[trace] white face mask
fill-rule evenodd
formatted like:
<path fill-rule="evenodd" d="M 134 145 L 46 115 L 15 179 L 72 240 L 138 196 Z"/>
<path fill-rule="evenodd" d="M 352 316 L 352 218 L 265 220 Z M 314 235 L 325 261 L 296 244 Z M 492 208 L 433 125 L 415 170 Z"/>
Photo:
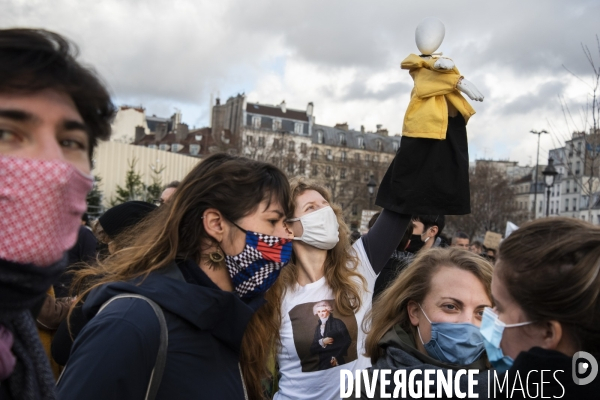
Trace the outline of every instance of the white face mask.
<path fill-rule="evenodd" d="M 329 205 L 323 208 L 305 215 L 299 218 L 288 219 L 289 222 L 300 221 L 303 228 L 303 233 L 301 237 L 294 237 L 294 240 L 300 240 L 314 247 L 325 250 L 330 250 L 339 242 L 339 225 L 334 211 Z"/>

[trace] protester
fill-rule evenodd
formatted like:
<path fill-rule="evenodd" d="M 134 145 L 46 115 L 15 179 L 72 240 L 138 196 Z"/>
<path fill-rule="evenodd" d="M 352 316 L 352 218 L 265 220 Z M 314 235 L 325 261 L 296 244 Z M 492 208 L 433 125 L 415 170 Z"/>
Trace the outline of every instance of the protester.
<path fill-rule="evenodd" d="M 598 377 L 591 383 L 584 385 L 576 384 L 573 379 L 573 356 L 580 351 L 590 353 L 600 361 L 600 228 L 576 219 L 562 218 L 553 218 L 533 221 L 523 225 L 501 243 L 498 261 L 494 269 L 491 292 L 495 301 L 495 309 L 485 309 L 481 330 L 490 362 L 499 373 L 508 370 L 508 381 L 512 383 L 519 372 L 526 390 L 513 392 L 511 398 L 536 397 L 540 390 L 539 385 L 543 380 L 543 397 L 550 398 L 588 399 L 599 397 L 600 381 Z M 552 371 L 544 377 L 539 374 L 541 370 Z"/>
<path fill-rule="evenodd" d="M 467 250 L 469 250 L 470 246 L 470 240 L 469 236 L 465 233 L 460 231 L 457 231 L 453 236 L 452 238 L 451 247 L 456 247 L 461 248 Z"/>
<path fill-rule="evenodd" d="M 164 204 L 170 199 L 177 189 L 179 187 L 180 183 L 179 181 L 173 181 L 167 185 L 163 191 L 161 195 L 160 199 L 158 199 L 157 204 L 159 206 Z"/>
<path fill-rule="evenodd" d="M 153 211 L 158 207 L 147 202 L 135 201 L 129 201 L 113 207 L 104 213 L 99 219 L 97 225 L 100 230 L 104 224 L 106 228 L 102 230 L 102 235 L 105 235 L 105 239 L 109 253 L 114 253 L 125 247 L 124 238 L 120 239 L 119 234 L 139 223 Z M 51 357 L 57 364 L 62 366 L 66 365 L 69 358 L 74 340 L 86 323 L 86 319 L 83 312 L 80 303 L 71 313 L 68 321 L 64 319 L 66 313 L 54 329 L 57 329 L 52 340 L 51 353 Z M 77 296 L 78 292 L 74 290 L 70 295 Z"/>
<path fill-rule="evenodd" d="M 442 247 L 442 242 L 441 235 L 445 225 L 445 215 L 414 215 L 412 220 L 413 228 L 413 233 L 411 237 L 410 244 L 406 251 L 416 254 L 422 249 L 429 249 L 435 247 Z"/>
<path fill-rule="evenodd" d="M 489 261 L 493 264 L 497 263 L 496 262 L 496 250 L 492 248 L 486 248 L 484 245 L 483 249 L 483 253 L 480 255 Z"/>
<path fill-rule="evenodd" d="M 483 246 L 481 242 L 479 241 L 474 241 L 470 243 L 469 250 L 474 253 L 479 255 L 483 253 Z"/>
<path fill-rule="evenodd" d="M 110 124 L 115 108 L 106 89 L 93 72 L 77 62 L 74 46 L 58 34 L 42 30 L 20 29 L 0 29 L 0 149 L 0 399 L 54 399 L 54 380 L 36 330 L 35 318 L 46 297 L 47 291 L 64 269 L 66 262 L 65 252 L 75 244 L 82 214 L 86 211 L 86 196 L 93 183 L 90 173 L 91 155 L 98 140 L 109 138 Z"/>
<path fill-rule="evenodd" d="M 331 203 L 329 193 L 321 187 L 300 182 L 292 186 L 292 206 L 287 224 L 295 239 L 292 261 L 267 295 L 267 303 L 256 315 L 249 326 L 245 335 L 241 362 L 251 398 L 262 398 L 261 379 L 267 374 L 268 356 L 275 351 L 280 375 L 275 399 L 328 399 L 339 398 L 339 384 L 340 370 L 354 370 L 367 368 L 371 363 L 364 355 L 364 333 L 360 327 L 365 314 L 370 309 L 375 279 L 400 241 L 410 221 L 410 215 L 404 215 L 384 210 L 371 229 L 350 248 L 348 240 L 348 230 L 339 207 Z M 328 354 L 330 345 L 336 346 L 344 338 L 331 336 L 332 342 L 323 340 L 317 348 L 320 354 L 316 354 L 313 345 L 315 335 L 313 307 L 321 301 L 326 301 L 331 305 L 333 314 L 348 330 L 352 343 L 343 359 L 330 357 L 327 364 L 322 363 L 323 354 Z"/>
<path fill-rule="evenodd" d="M 264 302 L 263 293 L 271 286 L 291 255 L 291 241 L 283 225 L 289 202 L 289 184 L 285 175 L 273 165 L 221 153 L 207 158 L 189 173 L 171 199 L 141 222 L 123 233 L 125 246 L 97 266 L 80 272 L 77 279 L 88 280 L 88 287 L 79 297 L 89 295 L 82 308 L 88 321 L 76 339 L 68 364 L 58 385 L 60 399 L 140 399 L 155 387 L 153 370 L 164 354 L 158 348 L 162 344 L 159 319 L 151 304 L 142 299 L 124 298 L 112 301 L 98 314 L 99 308 L 118 294 L 139 294 L 153 301 L 163 310 L 168 330 L 168 352 L 156 399 L 244 399 L 246 391 L 238 363 L 241 341 L 246 325 L 254 312 Z M 100 277 L 90 283 L 90 277 Z"/>
<path fill-rule="evenodd" d="M 366 354 L 372 362 L 371 374 L 375 369 L 406 370 L 408 375 L 411 370 L 476 368 L 480 370 L 487 369 L 482 336 L 479 331 L 483 310 L 492 305 L 490 287 L 493 267 L 482 258 L 467 252 L 450 248 L 446 249 L 433 249 L 420 254 L 376 301 L 364 325 L 369 331 L 366 341 Z M 390 394 L 393 390 L 394 384 L 386 388 Z M 380 392 L 379 386 L 376 391 L 378 399 Z"/>

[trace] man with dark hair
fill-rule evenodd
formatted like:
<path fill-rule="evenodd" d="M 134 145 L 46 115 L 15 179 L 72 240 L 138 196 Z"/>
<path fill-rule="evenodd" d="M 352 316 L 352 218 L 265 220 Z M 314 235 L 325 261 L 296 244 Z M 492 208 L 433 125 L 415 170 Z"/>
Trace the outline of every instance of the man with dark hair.
<path fill-rule="evenodd" d="M 179 181 L 173 181 L 167 185 L 163 191 L 160 198 L 158 200 L 156 205 L 160 206 L 161 205 L 167 202 L 177 189 L 180 183 Z"/>
<path fill-rule="evenodd" d="M 469 249 L 470 251 L 475 253 L 479 255 L 480 254 L 482 254 L 483 250 L 483 244 L 479 241 L 474 241 L 470 244 Z"/>
<path fill-rule="evenodd" d="M 442 241 L 440 237 L 445 225 L 445 215 L 414 215 L 412 219 L 413 227 L 413 232 L 409 246 L 406 250 L 412 253 L 416 253 L 423 248 L 424 249 L 428 249 L 434 247 L 442 247 Z"/>
<path fill-rule="evenodd" d="M 86 196 L 94 183 L 90 175 L 92 153 L 99 139 L 108 139 L 115 108 L 106 89 L 94 72 L 78 63 L 74 46 L 60 35 L 43 30 L 21 29 L 0 29 L 0 188 L 0 302 L 0 395 L 1 399 L 54 398 L 54 378 L 50 370 L 36 330 L 34 319 L 47 296 L 46 292 L 64 269 L 67 259 L 63 254 L 75 244 L 82 216 L 86 209 Z"/>
<path fill-rule="evenodd" d="M 457 231 L 452 238 L 451 248 L 452 247 L 457 247 L 462 248 L 466 250 L 469 250 L 470 240 L 469 236 L 465 233 L 460 231 Z"/>

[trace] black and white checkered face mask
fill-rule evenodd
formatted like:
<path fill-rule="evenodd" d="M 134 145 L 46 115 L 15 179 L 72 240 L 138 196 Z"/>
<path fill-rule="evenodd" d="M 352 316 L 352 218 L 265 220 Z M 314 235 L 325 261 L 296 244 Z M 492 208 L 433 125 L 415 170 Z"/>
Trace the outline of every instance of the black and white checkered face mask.
<path fill-rule="evenodd" d="M 244 230 L 238 226 L 238 228 L 246 233 L 246 244 L 244 250 L 239 254 L 235 256 L 225 256 L 226 265 L 236 293 L 242 298 L 250 298 L 262 294 L 273 285 L 280 272 L 281 268 L 289 262 L 292 252 L 292 240 L 248 231 Z"/>

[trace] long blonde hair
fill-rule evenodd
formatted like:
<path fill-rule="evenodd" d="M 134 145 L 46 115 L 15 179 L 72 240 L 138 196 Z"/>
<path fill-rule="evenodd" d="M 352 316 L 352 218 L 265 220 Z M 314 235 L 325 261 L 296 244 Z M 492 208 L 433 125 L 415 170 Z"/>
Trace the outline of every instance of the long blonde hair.
<path fill-rule="evenodd" d="M 407 332 L 411 332 L 416 336 L 416 329 L 410 322 L 407 308 L 409 301 L 422 302 L 429 292 L 432 278 L 442 265 L 454 267 L 470 272 L 478 278 L 485 288 L 487 296 L 491 299 L 492 266 L 487 260 L 473 253 L 461 249 L 451 248 L 447 249 L 435 248 L 421 253 L 416 258 L 393 282 L 377 299 L 363 322 L 363 328 L 367 333 L 365 345 L 365 356 L 370 357 L 373 365 L 383 353 L 379 345 L 380 340 L 394 325 L 398 324 Z"/>
<path fill-rule="evenodd" d="M 269 377 L 270 373 L 267 367 L 270 357 L 274 356 L 275 350 L 280 343 L 280 331 L 282 322 L 281 305 L 286 292 L 294 287 L 298 280 L 298 270 L 297 259 L 293 253 L 290 264 L 283 268 L 279 277 L 276 282 L 269 290 L 266 295 L 266 302 L 254 315 L 247 327 L 242 344 L 241 361 L 242 369 L 250 398 L 257 399 L 264 398 L 262 380 Z M 333 292 L 336 312 L 343 315 L 350 315 L 358 311 L 362 305 L 361 294 L 366 288 L 366 280 L 357 270 L 358 260 L 350 244 L 349 237 L 349 230 L 343 219 L 341 208 L 335 204 L 331 204 L 331 196 L 325 188 L 315 184 L 300 181 L 292 183 L 290 202 L 288 217 L 292 217 L 294 212 L 296 199 L 306 191 L 313 190 L 319 193 L 329 202 L 337 217 L 339 225 L 339 242 L 333 249 L 328 250 L 324 266 L 324 275 L 327 283 Z"/>

